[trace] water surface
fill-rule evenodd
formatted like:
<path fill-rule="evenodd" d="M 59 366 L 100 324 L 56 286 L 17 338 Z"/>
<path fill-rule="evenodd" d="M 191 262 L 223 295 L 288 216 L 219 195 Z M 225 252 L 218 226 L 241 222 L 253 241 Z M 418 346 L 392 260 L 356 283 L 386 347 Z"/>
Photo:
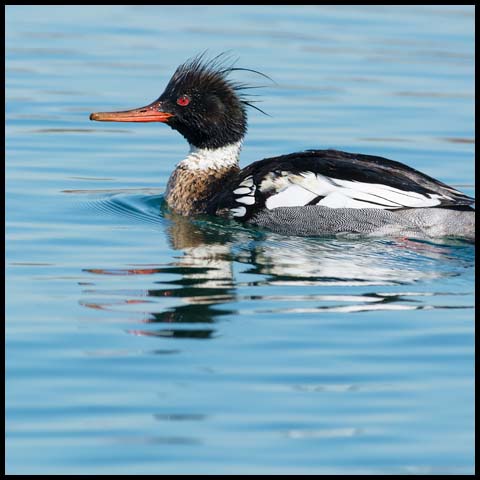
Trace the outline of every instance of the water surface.
<path fill-rule="evenodd" d="M 474 245 L 457 241 L 286 237 L 210 218 L 189 219 L 170 214 L 162 201 L 169 173 L 187 151 L 183 138 L 163 125 L 90 123 L 89 112 L 133 108 L 157 99 L 176 66 L 198 52 L 231 50 L 242 66 L 263 71 L 276 81 L 273 85 L 245 72 L 236 78 L 266 87 L 258 90 L 267 117 L 253 110 L 241 160 L 242 167 L 261 158 L 309 148 L 334 148 L 388 157 L 405 163 L 474 196 L 474 148 L 474 9 L 468 6 L 158 6 L 8 6 L 6 13 L 6 296 L 6 469 L 9 474 L 196 474 L 200 473 L 417 474 L 472 474 L 474 462 Z"/>

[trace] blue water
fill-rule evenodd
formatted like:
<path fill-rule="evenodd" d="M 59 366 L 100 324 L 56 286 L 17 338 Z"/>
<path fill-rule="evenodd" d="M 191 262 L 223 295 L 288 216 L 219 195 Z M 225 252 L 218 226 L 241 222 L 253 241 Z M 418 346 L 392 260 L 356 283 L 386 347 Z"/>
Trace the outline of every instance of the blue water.
<path fill-rule="evenodd" d="M 421 241 L 399 238 L 367 240 L 286 237 L 207 219 L 197 220 L 172 216 L 164 208 L 162 195 L 170 172 L 188 150 L 182 137 L 163 125 L 91 123 L 89 112 L 134 108 L 156 100 L 177 65 L 205 48 L 214 54 L 230 49 L 239 59 L 238 65 L 263 71 L 277 83 L 238 71 L 238 80 L 266 86 L 258 90 L 267 117 L 252 109 L 241 162 L 243 166 L 261 158 L 309 148 L 334 148 L 394 158 L 474 196 L 474 6 L 7 6 L 6 17 L 6 469 L 9 474 L 194 474 L 240 473 L 281 474 L 473 474 L 474 465 L 474 246 L 458 241 Z"/>

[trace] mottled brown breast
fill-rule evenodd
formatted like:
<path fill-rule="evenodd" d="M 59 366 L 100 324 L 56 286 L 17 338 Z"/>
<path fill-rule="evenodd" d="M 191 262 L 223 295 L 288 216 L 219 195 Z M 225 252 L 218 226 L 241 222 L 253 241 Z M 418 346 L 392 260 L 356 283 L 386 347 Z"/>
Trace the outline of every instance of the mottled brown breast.
<path fill-rule="evenodd" d="M 165 196 L 168 206 L 175 212 L 182 215 L 190 215 L 206 213 L 207 207 L 212 198 L 224 185 L 227 178 L 239 171 L 239 167 L 235 166 L 222 169 L 210 169 L 206 170 L 192 169 L 188 169 L 183 166 L 178 166 L 172 174 L 168 182 Z"/>

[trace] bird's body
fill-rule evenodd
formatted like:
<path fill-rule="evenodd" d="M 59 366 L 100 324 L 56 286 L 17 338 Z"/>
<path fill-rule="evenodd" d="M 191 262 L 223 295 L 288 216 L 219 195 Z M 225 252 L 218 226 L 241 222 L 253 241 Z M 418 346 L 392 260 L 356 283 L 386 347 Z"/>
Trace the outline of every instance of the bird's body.
<path fill-rule="evenodd" d="M 125 112 L 91 114 L 91 120 L 116 121 L 159 121 L 167 124 L 181 133 L 190 144 L 191 150 L 187 157 L 177 165 L 168 182 L 165 198 L 171 210 L 182 215 L 212 214 L 263 227 L 285 234 L 308 235 L 324 235 L 346 233 L 373 235 L 452 236 L 474 239 L 475 211 L 470 206 L 474 199 L 449 186 L 403 164 L 381 157 L 330 150 L 311 150 L 260 160 L 240 170 L 239 160 L 242 141 L 247 129 L 246 106 L 254 106 L 240 93 L 246 86 L 233 83 L 226 76 L 236 68 L 222 66 L 217 59 L 207 62 L 198 57 L 178 68 L 161 97 L 149 106 Z"/>

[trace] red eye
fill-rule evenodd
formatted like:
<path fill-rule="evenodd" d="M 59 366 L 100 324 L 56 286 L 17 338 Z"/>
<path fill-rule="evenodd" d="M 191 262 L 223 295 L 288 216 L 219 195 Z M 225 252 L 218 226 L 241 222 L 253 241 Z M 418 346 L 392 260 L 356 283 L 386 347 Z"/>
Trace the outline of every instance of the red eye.
<path fill-rule="evenodd" d="M 177 104 L 181 106 L 187 106 L 190 102 L 190 98 L 186 95 L 181 95 L 177 100 Z"/>

